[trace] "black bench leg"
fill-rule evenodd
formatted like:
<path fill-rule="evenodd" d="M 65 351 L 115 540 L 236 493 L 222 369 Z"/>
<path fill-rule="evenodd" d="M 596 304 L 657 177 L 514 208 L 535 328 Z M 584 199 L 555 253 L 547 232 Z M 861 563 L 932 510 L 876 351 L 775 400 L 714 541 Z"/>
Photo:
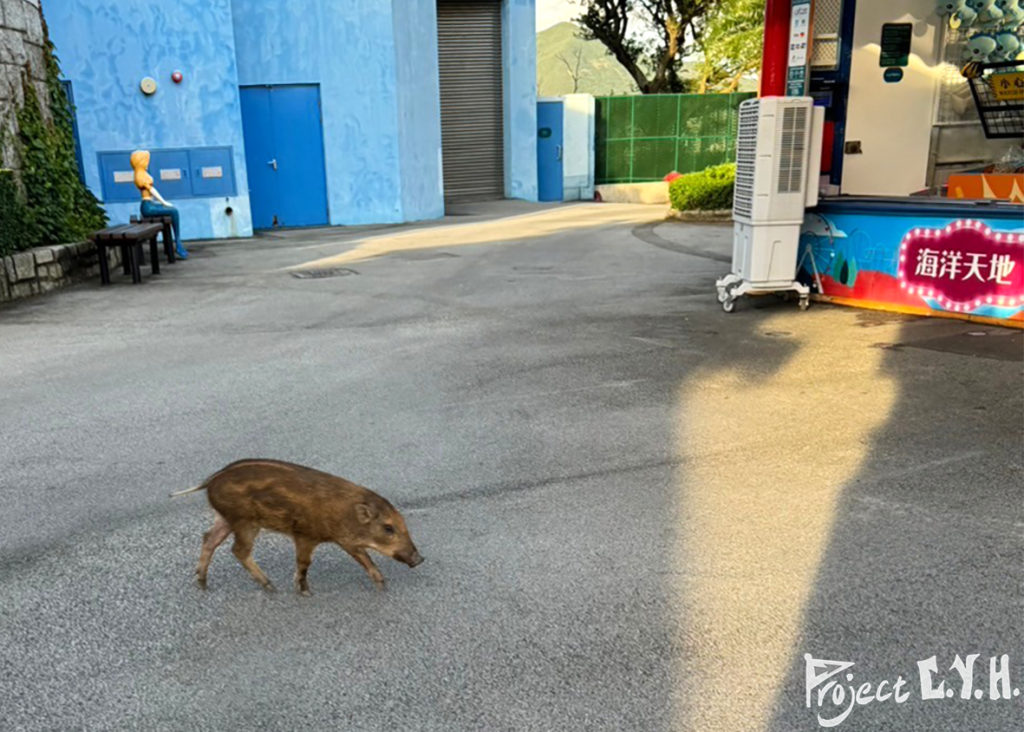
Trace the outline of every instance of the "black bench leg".
<path fill-rule="evenodd" d="M 151 273 L 155 275 L 160 273 L 159 259 L 157 241 L 157 237 L 155 234 L 149 241 L 150 248 L 151 268 Z"/>
<path fill-rule="evenodd" d="M 143 254 L 141 241 L 137 240 L 130 245 L 132 254 L 131 259 L 131 270 L 133 283 L 141 283 L 142 279 L 141 272 L 141 262 Z"/>
<path fill-rule="evenodd" d="M 122 268 L 123 274 L 127 275 L 131 273 L 131 244 L 121 244 L 121 250 Z"/>
<path fill-rule="evenodd" d="M 162 235 L 164 248 L 168 263 L 175 263 L 176 257 L 175 246 L 173 240 L 173 232 L 171 223 L 169 221 L 165 221 L 163 227 Z"/>
<path fill-rule="evenodd" d="M 99 257 L 99 261 L 101 281 L 101 285 L 110 285 L 110 276 L 107 249 L 106 245 L 98 242 L 97 245 L 97 249 Z"/>

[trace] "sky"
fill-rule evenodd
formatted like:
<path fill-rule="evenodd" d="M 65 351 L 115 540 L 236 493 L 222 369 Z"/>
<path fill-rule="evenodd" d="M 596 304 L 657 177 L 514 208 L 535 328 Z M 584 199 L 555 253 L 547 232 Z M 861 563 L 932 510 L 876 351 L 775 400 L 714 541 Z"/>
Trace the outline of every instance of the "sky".
<path fill-rule="evenodd" d="M 538 32 L 558 23 L 570 20 L 581 13 L 579 3 L 569 0 L 536 0 L 536 28 Z"/>

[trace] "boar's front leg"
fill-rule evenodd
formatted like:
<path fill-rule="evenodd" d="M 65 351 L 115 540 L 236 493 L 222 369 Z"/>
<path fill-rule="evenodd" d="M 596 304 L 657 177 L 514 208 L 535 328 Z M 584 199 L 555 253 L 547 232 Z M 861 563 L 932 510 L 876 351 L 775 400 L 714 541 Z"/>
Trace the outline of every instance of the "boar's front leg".
<path fill-rule="evenodd" d="M 385 589 L 385 579 L 365 550 L 361 548 L 354 549 L 343 546 L 341 547 L 348 553 L 362 566 L 378 588 L 382 590 Z"/>
<path fill-rule="evenodd" d="M 307 580 L 308 569 L 311 563 L 313 553 L 318 543 L 312 540 L 302 536 L 295 536 L 294 539 L 296 550 L 296 566 L 295 580 L 296 590 L 302 595 L 307 596 L 311 595 Z"/>

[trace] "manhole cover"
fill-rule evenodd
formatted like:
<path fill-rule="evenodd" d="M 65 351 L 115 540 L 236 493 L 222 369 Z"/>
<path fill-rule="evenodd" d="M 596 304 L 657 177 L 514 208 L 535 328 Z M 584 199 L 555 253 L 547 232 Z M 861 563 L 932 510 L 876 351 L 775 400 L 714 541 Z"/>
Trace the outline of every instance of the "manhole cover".
<path fill-rule="evenodd" d="M 348 268 L 331 268 L 329 269 L 316 269 L 292 271 L 290 274 L 294 277 L 300 279 L 320 279 L 360 274 L 356 271 Z"/>

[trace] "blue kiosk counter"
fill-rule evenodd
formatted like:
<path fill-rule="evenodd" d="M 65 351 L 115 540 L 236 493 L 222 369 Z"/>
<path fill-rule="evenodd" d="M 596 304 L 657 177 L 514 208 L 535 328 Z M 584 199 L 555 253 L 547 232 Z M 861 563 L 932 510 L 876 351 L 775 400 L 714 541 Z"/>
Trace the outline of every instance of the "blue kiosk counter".
<path fill-rule="evenodd" d="M 825 111 L 819 205 L 807 211 L 801 233 L 802 277 L 822 299 L 855 306 L 976 320 L 1024 328 L 1024 12 L 975 13 L 961 3 L 909 0 L 858 2 L 851 0 L 770 0 L 766 6 L 780 35 L 789 30 L 788 44 L 776 55 L 766 42 L 764 77 L 783 81 L 786 95 L 811 96 Z M 783 93 L 777 85 L 768 94 Z"/>
<path fill-rule="evenodd" d="M 801 277 L 815 285 L 823 299 L 843 304 L 917 314 L 949 316 L 1024 327 L 1024 208 L 1019 204 L 997 201 L 907 197 L 842 196 L 822 199 L 817 207 L 808 211 L 802 228 L 800 250 L 811 254 L 803 259 Z"/>

